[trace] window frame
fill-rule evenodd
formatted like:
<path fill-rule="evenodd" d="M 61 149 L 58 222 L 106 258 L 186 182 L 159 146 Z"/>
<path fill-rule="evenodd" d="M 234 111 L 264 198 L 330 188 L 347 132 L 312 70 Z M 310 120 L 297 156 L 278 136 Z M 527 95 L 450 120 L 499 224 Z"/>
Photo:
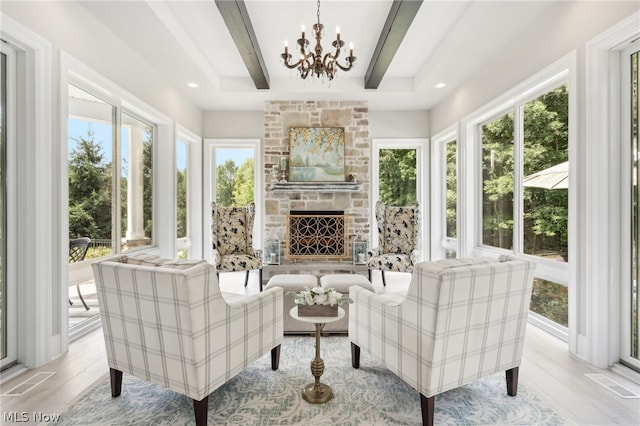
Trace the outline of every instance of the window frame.
<path fill-rule="evenodd" d="M 187 147 L 187 170 L 189 178 L 187 182 L 187 236 L 183 238 L 176 238 L 176 244 L 175 251 L 176 253 L 182 250 L 188 250 L 190 258 L 202 258 L 202 222 L 201 218 L 202 202 L 202 181 L 201 177 L 202 165 L 201 159 L 202 145 L 202 138 L 181 125 L 177 123 L 175 143 L 176 151 L 174 164 L 177 164 L 177 147 L 178 143 L 185 143 Z M 174 200 L 174 205 L 176 209 L 175 217 L 176 229 L 177 227 L 177 206 Z M 175 184 L 177 196 L 177 176 Z"/>
<path fill-rule="evenodd" d="M 460 166 L 460 155 L 457 125 L 453 125 L 442 131 L 431 138 L 432 180 L 431 203 L 432 207 L 431 236 L 431 260 L 445 259 L 446 255 L 446 250 L 454 250 L 458 255 L 459 251 L 459 237 L 451 238 L 446 235 L 446 212 L 447 208 L 446 199 L 447 184 L 446 180 L 447 166 L 446 147 L 448 143 L 456 143 L 456 177 L 459 182 Z M 460 215 L 459 209 L 456 209 L 456 236 L 460 235 L 459 219 Z M 457 189 L 457 197 L 456 206 L 460 204 L 459 198 L 460 190 L 460 185 L 458 181 Z"/>
<path fill-rule="evenodd" d="M 568 250 L 571 255 L 567 264 L 522 253 L 523 237 L 521 231 L 523 212 L 523 177 L 522 168 L 523 156 L 522 129 L 524 105 L 563 84 L 567 84 L 569 88 L 569 143 L 569 188 L 577 188 L 579 168 L 577 164 L 579 160 L 576 141 L 577 117 L 576 53 L 575 50 L 538 73 L 481 108 L 463 120 L 464 135 L 459 139 L 459 153 L 464 159 L 464 167 L 458 169 L 463 177 L 459 177 L 459 182 L 464 182 L 465 194 L 461 197 L 463 201 L 457 208 L 472 213 L 463 218 L 465 232 L 460 234 L 460 241 L 461 252 L 470 255 L 489 256 L 493 257 L 504 254 L 517 256 L 536 263 L 536 277 L 563 285 L 568 287 L 569 296 L 568 317 L 569 327 L 566 328 L 530 311 L 530 322 L 567 342 L 574 348 L 577 343 L 574 339 L 577 332 L 577 308 L 578 304 L 576 287 L 577 227 L 576 215 L 577 205 L 577 190 L 569 190 L 569 225 Z M 490 121 L 508 113 L 513 113 L 514 121 L 514 168 L 516 172 L 514 178 L 514 234 L 513 251 L 482 245 L 482 126 Z"/>
<path fill-rule="evenodd" d="M 379 199 L 379 181 L 380 177 L 379 168 L 379 150 L 384 149 L 416 149 L 416 195 L 419 205 L 420 229 L 420 239 L 418 248 L 419 256 L 419 261 L 429 259 L 431 248 L 429 237 L 430 233 L 429 228 L 430 220 L 428 187 L 430 187 L 429 138 L 372 138 L 371 168 L 371 194 L 370 215 L 372 219 L 369 236 L 369 247 L 378 247 L 378 229 L 375 220 L 375 206 Z"/>
<path fill-rule="evenodd" d="M 60 284 L 64 294 L 63 302 L 65 307 L 63 315 L 64 327 L 68 328 L 68 310 L 67 287 L 75 282 L 94 279 L 91 267 L 92 259 L 68 265 L 68 239 L 69 197 L 68 190 L 68 138 L 67 123 L 69 115 L 68 100 L 68 85 L 71 84 L 115 107 L 113 139 L 114 157 L 120 159 L 121 126 L 120 117 L 122 112 L 153 126 L 153 167 L 152 212 L 153 222 L 152 245 L 131 249 L 126 252 L 143 251 L 168 257 L 174 257 L 175 234 L 164 231 L 175 227 L 175 216 L 171 209 L 160 210 L 158 206 L 172 204 L 176 193 L 173 175 L 158 172 L 161 168 L 166 170 L 166 165 L 174 163 L 173 154 L 165 156 L 166 152 L 173 153 L 173 149 L 167 149 L 174 138 L 173 123 L 169 118 L 63 51 L 61 59 L 60 92 L 59 102 L 60 114 L 59 164 L 61 181 L 60 230 L 61 249 L 57 259 L 63 274 Z M 68 341 L 72 341 L 101 326 L 97 316 L 68 331 Z M 118 205 L 112 208 L 120 225 L 120 188 L 112 180 L 114 203 Z M 120 161 L 115 161 L 114 173 L 120 174 Z M 117 233 L 120 238 L 120 230 L 117 225 L 112 234 Z M 157 188 L 172 188 L 168 191 L 158 191 Z M 113 255 L 119 254 L 120 250 L 119 245 Z"/>
<path fill-rule="evenodd" d="M 203 157 L 202 176 L 203 201 L 202 210 L 203 214 L 202 219 L 204 230 L 210 230 L 211 220 L 211 201 L 216 200 L 216 162 L 215 151 L 219 148 L 249 148 L 255 151 L 254 165 L 254 201 L 256 209 L 253 236 L 253 246 L 257 249 L 263 249 L 263 217 L 264 201 L 263 197 L 264 187 L 264 156 L 262 155 L 263 143 L 262 139 L 205 138 L 202 147 Z M 211 231 L 203 232 L 203 259 L 213 262 Z"/>

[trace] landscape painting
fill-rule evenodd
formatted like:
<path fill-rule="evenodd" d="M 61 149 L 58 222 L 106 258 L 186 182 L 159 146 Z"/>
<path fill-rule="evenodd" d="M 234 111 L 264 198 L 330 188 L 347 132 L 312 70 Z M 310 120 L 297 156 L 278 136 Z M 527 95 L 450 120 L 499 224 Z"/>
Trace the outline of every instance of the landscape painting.
<path fill-rule="evenodd" d="M 289 182 L 344 182 L 345 178 L 344 165 L 344 128 L 290 128 L 290 147 Z"/>

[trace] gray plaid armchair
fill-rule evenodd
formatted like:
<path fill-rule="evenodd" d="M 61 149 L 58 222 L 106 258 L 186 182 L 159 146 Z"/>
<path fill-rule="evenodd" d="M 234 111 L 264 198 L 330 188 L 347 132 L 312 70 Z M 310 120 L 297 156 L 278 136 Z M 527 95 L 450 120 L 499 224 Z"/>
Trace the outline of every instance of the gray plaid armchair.
<path fill-rule="evenodd" d="M 250 270 L 259 270 L 260 291 L 262 291 L 262 250 L 253 248 L 252 235 L 255 217 L 255 203 L 251 203 L 245 207 L 222 207 L 213 202 L 211 204 L 212 218 L 211 229 L 213 254 L 217 272 L 246 271 L 245 288 L 248 283 L 249 274 Z"/>
<path fill-rule="evenodd" d="M 350 296 L 354 303 L 350 305 L 349 326 L 353 368 L 359 368 L 361 348 L 420 393 L 423 425 L 433 425 L 435 396 L 489 375 L 505 372 L 507 395 L 515 396 L 517 392 L 519 366 L 522 358 L 535 264 L 503 255 L 500 259 L 480 258 L 450 259 L 433 262 L 420 262 L 416 266 L 406 295 L 394 293 L 374 293 L 359 287 L 351 287 Z"/>
<path fill-rule="evenodd" d="M 110 368 L 112 397 L 121 395 L 123 372 L 192 398 L 196 425 L 207 425 L 208 395 L 253 362 L 271 350 L 271 367 L 278 370 L 280 347 L 283 337 L 283 292 L 281 288 L 273 288 L 255 295 L 244 297 L 223 296 L 220 290 L 214 267 L 203 260 L 170 260 L 151 255 L 137 254 L 120 256 L 92 264 L 99 304 L 108 364 Z"/>
<path fill-rule="evenodd" d="M 404 207 L 388 206 L 377 201 L 375 211 L 378 230 L 378 247 L 369 251 L 368 273 L 371 282 L 371 270 L 378 270 L 382 272 L 382 284 L 386 286 L 384 271 L 407 272 L 412 272 L 414 265 L 419 259 L 419 205 Z"/>

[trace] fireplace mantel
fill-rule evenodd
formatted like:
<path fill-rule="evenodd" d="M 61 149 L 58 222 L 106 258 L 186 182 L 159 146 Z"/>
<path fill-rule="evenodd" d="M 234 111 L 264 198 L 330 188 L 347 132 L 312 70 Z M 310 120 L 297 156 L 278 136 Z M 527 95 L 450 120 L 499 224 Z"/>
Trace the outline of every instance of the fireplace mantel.
<path fill-rule="evenodd" d="M 354 182 L 271 182 L 270 187 L 271 191 L 276 192 L 356 192 L 363 191 L 364 189 L 362 183 Z"/>

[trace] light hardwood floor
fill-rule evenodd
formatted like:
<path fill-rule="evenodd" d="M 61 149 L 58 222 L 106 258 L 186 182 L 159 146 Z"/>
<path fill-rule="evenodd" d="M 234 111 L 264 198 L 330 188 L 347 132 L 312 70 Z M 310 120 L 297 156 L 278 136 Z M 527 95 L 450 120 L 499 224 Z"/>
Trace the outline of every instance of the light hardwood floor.
<path fill-rule="evenodd" d="M 608 370 L 597 369 L 570 355 L 567 350 L 567 344 L 533 326 L 528 326 L 523 359 L 520 371 L 520 383 L 557 411 L 569 424 L 584 425 L 640 425 L 640 399 L 624 399 L 589 378 L 584 374 L 599 373 L 611 378 L 636 394 L 640 394 L 640 386 Z M 0 393 L 4 393 L 38 372 L 55 372 L 56 374 L 23 396 L 0 396 L 1 415 L 0 424 L 7 424 L 5 413 L 27 413 L 30 421 L 35 413 L 54 414 L 78 397 L 84 390 L 98 380 L 106 379 L 108 370 L 101 329 L 98 329 L 71 343 L 68 352 L 54 361 L 40 368 L 28 371 L 10 380 L 0 382 Z M 258 292 L 257 273 L 252 273 L 248 288 L 243 287 L 244 274 L 221 274 L 221 287 L 225 291 L 243 294 L 252 294 Z M 408 284 L 406 274 L 387 274 L 387 288 L 382 287 L 379 275 L 374 275 L 374 284 L 379 291 L 402 291 Z M 36 424 L 32 421 L 20 424 Z"/>

